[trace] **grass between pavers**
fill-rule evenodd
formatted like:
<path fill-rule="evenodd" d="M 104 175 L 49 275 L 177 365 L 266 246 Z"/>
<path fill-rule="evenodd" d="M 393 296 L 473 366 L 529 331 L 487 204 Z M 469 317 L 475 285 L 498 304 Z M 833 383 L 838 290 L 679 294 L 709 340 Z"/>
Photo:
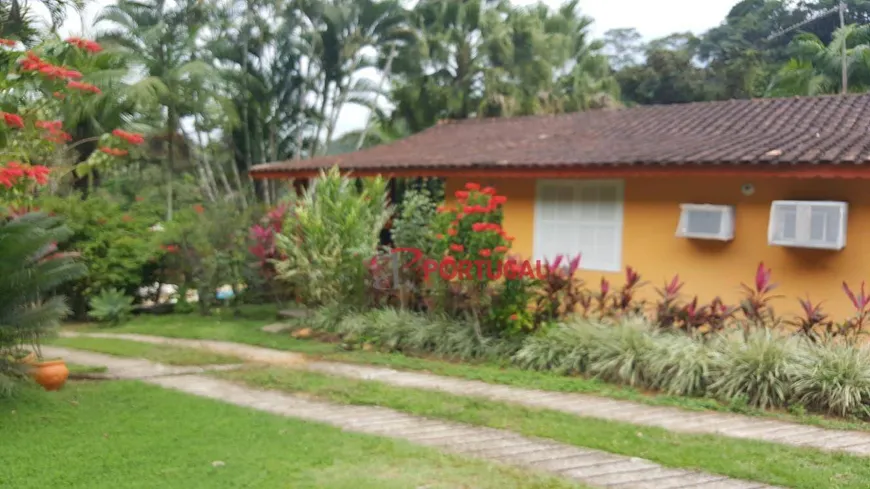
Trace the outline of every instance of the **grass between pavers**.
<path fill-rule="evenodd" d="M 145 488 L 212 489 L 249 487 L 264 488 L 403 489 L 418 487 L 452 489 L 472 487 L 489 489 L 518 488 L 558 489 L 582 486 L 506 467 L 453 457 L 397 440 L 347 433 L 328 426 L 291 419 L 164 389 L 130 380 L 94 383 L 71 382 L 60 392 L 50 393 L 25 388 L 15 397 L 0 401 L 0 461 L 0 487 L 19 489 L 63 488 L 82 489 L 126 489 Z"/>
<path fill-rule="evenodd" d="M 218 365 L 243 363 L 242 359 L 230 355 L 211 352 L 203 349 L 143 343 L 128 340 L 101 338 L 75 337 L 77 338 L 55 338 L 46 343 L 55 346 L 64 347 L 101 353 L 122 357 L 141 358 L 163 364 L 179 366 Z"/>
<path fill-rule="evenodd" d="M 136 333 L 188 339 L 209 339 L 229 341 L 301 353 L 326 360 L 382 366 L 396 369 L 424 371 L 434 374 L 520 387 L 571 393 L 582 393 L 638 402 L 650 405 L 675 407 L 698 411 L 705 410 L 753 415 L 834 429 L 870 431 L 870 423 L 859 421 L 808 414 L 796 414 L 778 411 L 764 411 L 748 407 L 744 404 L 725 404 L 710 398 L 693 398 L 646 392 L 630 387 L 604 382 L 597 379 L 525 370 L 507 365 L 488 363 L 456 363 L 439 359 L 413 357 L 400 354 L 369 351 L 343 351 L 335 344 L 293 338 L 286 334 L 264 333 L 260 328 L 275 321 L 275 309 L 262 306 L 244 306 L 243 310 L 244 318 L 235 318 L 229 310 L 217 310 L 213 316 L 185 315 L 141 316 L 121 326 L 113 328 L 101 328 L 87 324 L 66 327 L 72 331 L 119 333 Z"/>
<path fill-rule="evenodd" d="M 98 374 L 107 372 L 108 368 L 105 366 L 94 366 L 82 365 L 71 363 L 67 363 L 66 365 L 71 375 L 75 375 Z"/>
<path fill-rule="evenodd" d="M 578 446 L 602 450 L 612 453 L 645 458 L 669 467 L 692 469 L 781 486 L 805 489 L 865 489 L 870 478 L 870 465 L 865 458 L 756 441 L 706 435 L 677 434 L 662 429 L 581 417 L 550 410 L 529 408 L 493 401 L 409 388 L 401 388 L 374 381 L 365 381 L 335 377 L 322 374 L 278 368 L 251 367 L 237 371 L 214 373 L 218 377 L 258 387 L 300 393 L 329 401 L 350 404 L 383 406 L 411 414 L 509 430 L 529 436 L 543 437 Z"/>

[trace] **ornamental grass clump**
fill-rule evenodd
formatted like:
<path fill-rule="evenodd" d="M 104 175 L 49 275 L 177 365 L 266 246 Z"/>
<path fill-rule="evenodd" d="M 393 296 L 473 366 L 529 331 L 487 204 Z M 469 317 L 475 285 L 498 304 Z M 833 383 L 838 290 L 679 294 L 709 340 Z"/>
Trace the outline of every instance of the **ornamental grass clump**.
<path fill-rule="evenodd" d="M 803 355 L 799 356 L 793 365 L 791 375 L 794 380 L 792 387 L 795 401 L 808 409 L 843 416 L 856 416 L 867 418 L 870 414 L 870 352 L 867 348 L 841 342 L 831 342 L 809 346 Z"/>
<path fill-rule="evenodd" d="M 715 350 L 710 342 L 702 341 L 693 337 L 672 333 L 667 333 L 655 336 L 654 347 L 649 351 L 645 362 L 647 379 L 650 387 L 657 389 L 672 395 L 689 396 L 703 396 L 711 379 L 711 372 L 715 359 Z"/>
<path fill-rule="evenodd" d="M 647 371 L 649 358 L 656 346 L 656 336 L 659 334 L 649 322 L 641 317 L 624 318 L 613 326 L 603 329 L 603 334 L 596 336 L 598 340 L 590 345 L 589 354 L 589 373 L 607 381 L 622 383 L 632 386 L 648 386 L 649 382 Z"/>
<path fill-rule="evenodd" d="M 769 329 L 757 329 L 750 332 L 744 338 L 739 335 L 729 335 L 716 342 L 717 350 L 712 369 L 712 381 L 708 391 L 715 397 L 726 402 L 735 402 L 744 398 L 751 406 L 764 409 L 785 406 L 790 399 L 794 380 L 794 366 L 800 355 L 806 355 L 806 349 L 801 341 Z"/>
<path fill-rule="evenodd" d="M 584 319 L 575 320 L 557 324 L 540 334 L 528 337 L 523 343 L 522 347 L 513 355 L 512 360 L 515 364 L 523 368 L 542 371 L 552 371 L 562 374 L 582 374 L 588 370 L 590 350 L 603 333 L 601 325 L 592 321 Z"/>

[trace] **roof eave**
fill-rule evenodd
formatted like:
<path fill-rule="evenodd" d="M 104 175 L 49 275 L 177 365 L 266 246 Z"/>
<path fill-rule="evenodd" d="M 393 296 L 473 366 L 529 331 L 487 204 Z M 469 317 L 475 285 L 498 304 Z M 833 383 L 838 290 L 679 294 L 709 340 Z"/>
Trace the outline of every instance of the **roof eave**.
<path fill-rule="evenodd" d="M 544 166 L 540 165 L 489 165 L 444 167 L 350 168 L 340 168 L 342 173 L 360 177 L 382 176 L 389 178 L 416 177 L 494 178 L 587 178 L 666 177 L 682 176 L 717 177 L 812 178 L 857 179 L 870 179 L 870 165 L 852 164 L 822 164 L 812 163 L 764 165 L 744 163 L 740 164 L 687 164 L 673 165 L 651 164 L 583 165 Z M 317 177 L 323 169 L 278 169 L 251 170 L 252 179 L 299 179 Z"/>

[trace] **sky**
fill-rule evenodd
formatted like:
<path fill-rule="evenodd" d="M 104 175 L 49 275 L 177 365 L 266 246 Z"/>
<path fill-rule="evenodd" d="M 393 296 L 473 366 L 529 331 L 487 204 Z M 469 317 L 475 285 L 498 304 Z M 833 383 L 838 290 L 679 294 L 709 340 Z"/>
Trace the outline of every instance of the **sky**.
<path fill-rule="evenodd" d="M 591 29 L 592 36 L 598 38 L 609 29 L 634 27 L 647 41 L 673 33 L 690 31 L 699 34 L 719 24 L 727 13 L 738 0 L 589 0 L 580 0 L 579 8 L 582 13 L 594 19 Z M 61 35 L 76 35 L 93 36 L 92 20 L 103 6 L 111 4 L 114 0 L 92 0 L 81 16 L 76 14 L 70 15 L 61 30 Z M 342 110 L 338 123 L 337 135 L 362 128 L 366 123 L 369 111 L 365 107 L 349 106 Z M 513 4 L 522 5 L 534 4 L 538 0 L 513 0 Z M 564 0 L 542 0 L 547 4 L 557 8 Z"/>

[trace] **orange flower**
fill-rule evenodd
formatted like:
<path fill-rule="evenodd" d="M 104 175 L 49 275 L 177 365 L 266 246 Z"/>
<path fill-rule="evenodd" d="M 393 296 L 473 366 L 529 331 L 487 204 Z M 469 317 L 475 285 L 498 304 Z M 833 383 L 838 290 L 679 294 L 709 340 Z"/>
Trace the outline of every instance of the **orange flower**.
<path fill-rule="evenodd" d="M 454 228 L 449 228 L 447 231 L 447 232 L 449 236 L 456 236 L 457 232 L 458 231 Z"/>
<path fill-rule="evenodd" d="M 73 80 L 68 82 L 67 87 L 69 88 L 92 93 L 97 94 L 101 94 L 102 92 L 99 88 L 94 85 L 87 83 Z"/>
<path fill-rule="evenodd" d="M 16 41 L 8 39 L 0 38 L 0 45 L 6 46 L 9 47 L 14 47 L 17 43 Z"/>
<path fill-rule="evenodd" d="M 199 214 L 202 214 L 205 210 L 203 206 L 199 204 L 197 204 L 193 206 L 194 211 Z"/>
<path fill-rule="evenodd" d="M 505 246 L 498 246 L 493 250 L 497 253 L 504 253 L 508 251 L 508 248 Z"/>
<path fill-rule="evenodd" d="M 514 321 L 518 320 L 518 315 L 515 313 L 508 318 L 512 321 Z"/>
<path fill-rule="evenodd" d="M 516 239 L 512 236 L 504 236 L 504 239 L 509 242 L 515 241 L 513 240 Z"/>
<path fill-rule="evenodd" d="M 440 240 L 444 238 L 444 235 L 440 233 L 436 234 L 436 239 L 439 239 Z"/>
<path fill-rule="evenodd" d="M 465 184 L 465 189 L 471 191 L 475 191 L 480 190 L 481 186 L 477 183 L 470 182 Z"/>
<path fill-rule="evenodd" d="M 490 249 L 483 249 L 478 253 L 483 257 L 490 257 L 492 252 L 491 251 Z"/>
<path fill-rule="evenodd" d="M 58 120 L 59 121 L 47 121 L 39 120 L 35 122 L 35 127 L 42 129 L 51 130 L 61 130 L 63 122 Z"/>
<path fill-rule="evenodd" d="M 463 245 L 459 244 L 451 244 L 450 247 L 451 250 L 455 252 L 460 252 L 464 251 L 464 249 Z"/>
<path fill-rule="evenodd" d="M 61 100 L 65 98 L 65 94 L 62 93 L 58 91 L 55 91 L 53 94 L 54 97 Z"/>
<path fill-rule="evenodd" d="M 10 113 L 0 112 L 3 116 L 4 121 L 7 126 L 22 129 L 20 128 L 24 128 L 24 121 L 19 115 Z"/>
<path fill-rule="evenodd" d="M 106 147 L 100 147 L 99 150 L 104 153 L 108 154 L 112 156 L 121 157 L 128 155 L 128 151 L 126 150 L 116 148 Z"/>
<path fill-rule="evenodd" d="M 36 181 L 40 185 L 45 185 L 48 181 L 48 176 L 51 170 L 48 167 L 40 165 L 36 165 L 28 167 L 24 170 L 28 177 Z"/>
<path fill-rule="evenodd" d="M 495 195 L 491 197 L 490 204 L 493 205 L 498 205 L 503 204 L 508 201 L 506 196 L 504 196 Z"/>
<path fill-rule="evenodd" d="M 144 136 L 141 134 L 128 132 L 120 129 L 115 129 L 112 133 L 113 135 L 122 139 L 131 144 L 136 145 L 142 144 L 144 141 Z"/>
<path fill-rule="evenodd" d="M 76 37 L 73 37 L 66 39 L 66 42 L 75 46 L 81 49 L 84 49 L 91 53 L 97 53 L 102 51 L 102 47 L 97 43 L 93 41 L 83 39 Z"/>

